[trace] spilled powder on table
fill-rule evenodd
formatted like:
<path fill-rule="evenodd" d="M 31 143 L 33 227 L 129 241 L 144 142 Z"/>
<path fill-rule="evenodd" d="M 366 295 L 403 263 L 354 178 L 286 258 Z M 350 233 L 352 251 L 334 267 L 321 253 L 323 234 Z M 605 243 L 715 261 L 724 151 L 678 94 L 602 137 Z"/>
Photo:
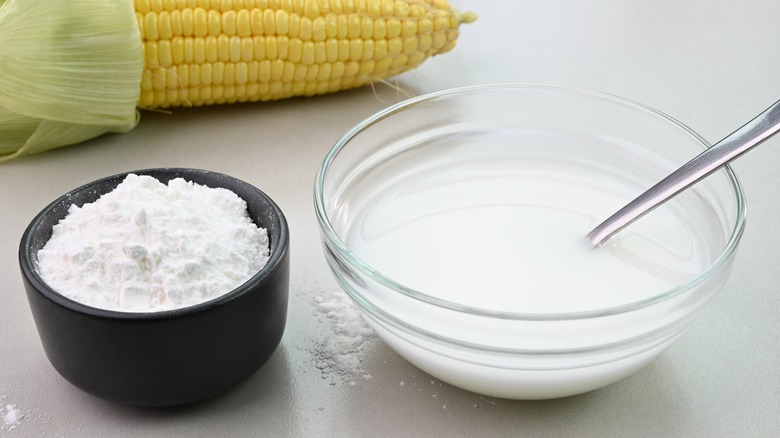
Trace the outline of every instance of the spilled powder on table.
<path fill-rule="evenodd" d="M 363 368 L 363 360 L 369 349 L 380 339 L 363 319 L 359 311 L 345 292 L 340 290 L 331 292 L 318 291 L 312 295 L 312 305 L 315 309 L 314 313 L 322 327 L 320 333 L 322 337 L 314 349 L 315 367 L 321 371 L 323 379 L 330 380 L 330 385 L 345 384 L 351 387 L 357 386 L 359 381 L 367 381 L 374 378 Z M 417 374 L 411 376 L 411 380 L 399 380 L 399 387 L 429 393 L 431 400 L 442 401 L 438 398 L 443 382 L 431 379 L 422 385 L 418 385 Z M 498 402 L 475 394 L 478 398 L 471 407 L 476 408 L 485 406 L 494 407 Z M 448 404 L 442 404 L 442 410 L 448 410 Z"/>
<path fill-rule="evenodd" d="M 15 436 L 12 434 L 22 434 L 20 436 L 29 436 L 31 433 L 23 431 L 23 425 L 30 423 L 37 423 L 50 424 L 51 416 L 43 415 L 39 412 L 21 407 L 8 394 L 5 387 L 0 386 L 0 436 Z"/>
<path fill-rule="evenodd" d="M 326 325 L 328 330 L 324 340 L 318 345 L 316 353 L 316 366 L 323 374 L 323 378 L 346 381 L 349 386 L 357 386 L 357 379 L 369 381 L 373 377 L 363 369 L 362 361 L 366 350 L 376 339 L 374 332 L 362 318 L 359 312 L 345 292 L 341 291 L 321 292 L 314 295 L 313 303 L 320 323 Z"/>
<path fill-rule="evenodd" d="M 0 416 L 2 416 L 3 421 L 1 430 L 6 431 L 10 431 L 15 429 L 20 426 L 26 415 L 27 414 L 19 409 L 16 404 L 8 403 L 9 404 L 3 403 L 0 407 Z"/>

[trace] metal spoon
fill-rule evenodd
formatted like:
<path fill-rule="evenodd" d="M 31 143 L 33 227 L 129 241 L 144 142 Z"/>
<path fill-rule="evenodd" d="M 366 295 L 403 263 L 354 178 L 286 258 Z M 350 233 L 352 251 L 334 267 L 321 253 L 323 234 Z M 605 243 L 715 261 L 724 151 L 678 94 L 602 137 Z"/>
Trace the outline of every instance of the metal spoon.
<path fill-rule="evenodd" d="M 595 246 L 599 246 L 625 227 L 684 190 L 772 136 L 780 130 L 780 100 L 744 125 L 679 168 L 612 215 L 587 234 L 587 239 Z"/>

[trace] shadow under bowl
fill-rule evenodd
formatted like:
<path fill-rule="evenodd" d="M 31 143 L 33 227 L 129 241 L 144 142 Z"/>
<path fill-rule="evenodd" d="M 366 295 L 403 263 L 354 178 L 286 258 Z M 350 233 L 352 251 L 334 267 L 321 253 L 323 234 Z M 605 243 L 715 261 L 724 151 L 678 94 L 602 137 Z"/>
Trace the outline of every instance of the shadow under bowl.
<path fill-rule="evenodd" d="M 220 173 L 194 169 L 160 168 L 123 173 L 95 181 L 73 190 L 51 203 L 34 218 L 22 236 L 19 251 L 20 266 L 31 311 L 46 355 L 53 366 L 65 379 L 86 392 L 104 399 L 137 406 L 162 406 L 189 403 L 224 393 L 259 370 L 275 351 L 281 340 L 286 324 L 289 282 L 289 232 L 285 217 L 273 200 L 250 184 Z M 50 288 L 36 270 L 37 253 L 51 237 L 53 226 L 66 216 L 70 206 L 93 202 L 119 185 L 129 173 L 152 176 L 164 183 L 177 177 L 213 188 L 221 187 L 230 190 L 246 201 L 249 216 L 256 225 L 267 230 L 270 244 L 270 256 L 266 265 L 249 280 L 229 293 L 200 304 L 168 311 L 135 313 L 106 310 L 85 305 L 67 298 Z"/>

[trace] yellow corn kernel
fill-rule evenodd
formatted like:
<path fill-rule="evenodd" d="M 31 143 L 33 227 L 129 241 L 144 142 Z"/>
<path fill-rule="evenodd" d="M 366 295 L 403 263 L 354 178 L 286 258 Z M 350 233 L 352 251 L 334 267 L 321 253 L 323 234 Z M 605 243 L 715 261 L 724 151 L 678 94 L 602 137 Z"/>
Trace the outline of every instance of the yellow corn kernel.
<path fill-rule="evenodd" d="M 409 17 L 410 9 L 409 4 L 404 1 L 396 1 L 394 7 L 394 16 L 401 18 Z"/>
<path fill-rule="evenodd" d="M 238 62 L 240 63 L 235 64 L 235 80 L 236 84 L 243 85 L 247 83 L 248 73 L 248 68 L 247 63 L 243 62 Z"/>
<path fill-rule="evenodd" d="M 418 31 L 417 20 L 404 20 L 401 25 L 401 37 L 408 37 L 415 36 Z"/>
<path fill-rule="evenodd" d="M 203 38 L 189 38 L 184 40 L 184 46 L 185 62 L 190 63 L 202 64 L 205 60 L 205 43 Z"/>
<path fill-rule="evenodd" d="M 307 67 L 305 82 L 309 83 L 314 82 L 316 82 L 316 80 L 318 73 L 319 69 L 319 65 L 315 64 L 313 64 Z"/>
<path fill-rule="evenodd" d="M 387 21 L 383 18 L 378 18 L 374 20 L 373 35 L 374 40 L 384 40 L 387 36 Z"/>
<path fill-rule="evenodd" d="M 173 64 L 173 59 L 170 40 L 162 40 L 157 43 L 158 51 L 158 65 L 161 67 L 169 67 L 176 68 Z"/>
<path fill-rule="evenodd" d="M 265 49 L 265 57 L 270 60 L 276 60 L 278 57 L 278 44 L 277 46 L 278 39 L 273 37 L 265 39 L 266 46 Z"/>
<path fill-rule="evenodd" d="M 338 16 L 332 14 L 324 17 L 325 24 L 324 28 L 326 33 L 326 38 L 337 38 L 339 34 L 339 21 Z"/>
<path fill-rule="evenodd" d="M 288 37 L 284 36 L 280 36 L 276 38 L 277 50 L 278 57 L 282 59 L 286 59 L 289 53 L 289 49 L 290 41 Z"/>
<path fill-rule="evenodd" d="M 276 19 L 275 21 L 276 16 L 275 11 L 271 9 L 266 9 L 263 13 L 263 24 L 264 30 L 267 35 L 276 35 Z"/>
<path fill-rule="evenodd" d="M 271 77 L 270 75 L 272 81 L 277 81 L 281 80 L 283 74 L 284 68 L 284 61 L 278 59 L 271 62 Z"/>
<path fill-rule="evenodd" d="M 164 8 L 162 0 L 150 0 L 149 3 L 152 11 L 157 12 L 164 10 Z"/>
<path fill-rule="evenodd" d="M 235 84 L 236 80 L 236 64 L 232 63 L 225 63 L 224 68 L 224 75 L 222 81 L 223 84 L 231 86 Z"/>
<path fill-rule="evenodd" d="M 332 67 L 331 72 L 331 78 L 343 78 L 345 74 L 345 63 L 341 62 L 337 62 L 329 65 L 333 66 Z"/>
<path fill-rule="evenodd" d="M 363 51 L 364 47 L 363 40 L 359 39 L 351 39 L 349 46 L 349 60 L 354 61 L 360 61 L 363 56 Z"/>
<path fill-rule="evenodd" d="M 447 34 L 438 32 L 433 34 L 433 48 L 436 50 L 443 50 L 447 43 L 448 39 Z"/>
<path fill-rule="evenodd" d="M 247 74 L 247 81 L 250 83 L 255 83 L 259 82 L 259 61 L 253 61 L 248 63 Z"/>
<path fill-rule="evenodd" d="M 336 14 L 342 14 L 346 12 L 353 12 L 348 6 L 345 9 L 344 0 L 333 0 L 329 5 L 329 11 Z"/>
<path fill-rule="evenodd" d="M 251 12 L 247 9 L 242 9 L 237 12 L 236 18 L 236 31 L 239 36 L 243 37 L 247 37 L 252 34 L 251 21 Z"/>
<path fill-rule="evenodd" d="M 336 17 L 336 32 L 335 37 L 340 39 L 347 38 L 349 30 L 349 16 L 340 15 Z"/>
<path fill-rule="evenodd" d="M 403 49 L 403 40 L 400 38 L 395 38 L 388 40 L 388 51 L 387 53 L 389 57 L 393 58 L 402 53 Z"/>
<path fill-rule="evenodd" d="M 265 51 L 265 37 L 259 36 L 253 37 L 254 49 L 254 60 L 263 60 L 266 58 Z"/>
<path fill-rule="evenodd" d="M 457 38 L 459 24 L 474 21 L 474 14 L 458 14 L 446 0 L 134 0 L 138 28 L 143 42 L 146 67 L 141 80 L 141 92 L 138 105 L 145 108 L 206 105 L 216 103 L 268 101 L 293 96 L 313 95 L 361 86 L 414 68 L 432 56 L 452 49 Z"/>
<path fill-rule="evenodd" d="M 233 85 L 226 85 L 224 88 L 223 98 L 226 103 L 233 103 L 237 101 L 238 99 L 236 95 L 237 91 L 236 92 L 236 87 Z"/>
<path fill-rule="evenodd" d="M 326 21 L 323 17 L 319 17 L 312 22 L 312 28 L 311 37 L 314 42 L 323 41 L 327 38 Z"/>
<path fill-rule="evenodd" d="M 259 75 L 258 80 L 262 83 L 268 83 L 271 78 L 271 61 L 267 60 L 261 60 L 259 67 Z"/>
<path fill-rule="evenodd" d="M 201 70 L 199 65 L 191 65 L 189 69 L 189 83 L 191 87 L 198 87 L 202 84 L 200 73 Z"/>
<path fill-rule="evenodd" d="M 375 25 L 373 17 L 361 17 L 361 28 L 360 32 L 361 36 L 367 40 L 373 39 L 374 34 L 374 25 Z"/>
<path fill-rule="evenodd" d="M 222 31 L 222 23 L 221 14 L 215 10 L 210 10 L 207 17 L 208 35 L 215 36 L 219 36 Z"/>
<path fill-rule="evenodd" d="M 190 83 L 189 78 L 190 80 L 190 70 L 189 65 L 183 64 L 178 66 L 177 71 L 177 87 L 186 89 Z"/>
<path fill-rule="evenodd" d="M 144 22 L 145 18 L 144 14 L 140 13 L 141 12 L 136 12 L 136 17 L 137 25 L 139 29 L 139 34 L 144 35 L 145 33 Z"/>
<path fill-rule="evenodd" d="M 361 37 L 362 25 L 362 21 L 360 15 L 349 15 L 347 22 L 347 38 L 353 39 Z"/>
<path fill-rule="evenodd" d="M 331 64 L 329 63 L 325 63 L 323 64 L 319 64 L 320 67 L 318 72 L 317 79 L 319 81 L 326 81 L 330 79 L 331 71 Z"/>
<path fill-rule="evenodd" d="M 380 0 L 367 0 L 366 5 L 366 13 L 372 16 L 376 16 L 381 15 L 382 11 L 381 8 L 381 4 Z"/>
<path fill-rule="evenodd" d="M 386 16 L 393 16 L 395 7 L 394 6 L 394 0 L 382 0 L 381 9 L 382 7 L 381 15 Z"/>
<path fill-rule="evenodd" d="M 405 54 L 399 54 L 399 55 L 391 59 L 391 68 L 393 69 L 400 70 L 402 66 L 406 64 L 408 60 L 408 56 Z"/>
<path fill-rule="evenodd" d="M 408 56 L 407 66 L 413 68 L 420 65 L 425 59 L 424 53 L 419 51 L 418 51 Z"/>
<path fill-rule="evenodd" d="M 314 64 L 314 60 L 315 56 L 314 54 L 315 48 L 315 44 L 311 41 L 303 43 L 302 50 L 301 61 L 303 65 L 310 65 Z"/>
<path fill-rule="evenodd" d="M 182 29 L 181 34 L 183 36 L 192 36 L 194 33 L 195 21 L 195 15 L 193 9 L 189 8 L 186 8 L 181 10 L 180 14 L 181 28 Z"/>
<path fill-rule="evenodd" d="M 302 19 L 300 15 L 294 13 L 289 16 L 289 23 L 288 25 L 289 29 L 288 36 L 292 38 L 300 36 L 300 27 Z"/>
<path fill-rule="evenodd" d="M 230 39 L 226 34 L 221 34 L 216 38 L 217 50 L 217 60 L 224 62 L 230 60 Z"/>
<path fill-rule="evenodd" d="M 415 37 L 408 37 L 403 40 L 403 46 L 402 53 L 408 56 L 413 54 L 418 51 L 419 43 L 419 38 Z"/>
<path fill-rule="evenodd" d="M 424 6 L 417 4 L 413 4 L 415 5 L 410 5 L 409 10 L 409 17 L 416 18 L 421 18 L 425 16 L 426 10 Z"/>
<path fill-rule="evenodd" d="M 248 97 L 248 102 L 257 102 L 260 98 L 261 94 L 259 91 L 259 87 L 258 83 L 254 82 L 246 85 L 245 91 Z"/>
<path fill-rule="evenodd" d="M 250 23 L 251 31 L 253 35 L 262 35 L 264 31 L 263 28 L 263 9 L 253 9 L 250 13 Z"/>
<path fill-rule="evenodd" d="M 211 89 L 211 100 L 212 98 L 214 103 L 222 103 L 224 91 L 224 86 L 219 84 L 215 84 Z"/>
<path fill-rule="evenodd" d="M 389 18 L 386 23 L 387 31 L 386 38 L 395 38 L 401 35 L 402 31 L 402 26 L 401 21 L 397 18 Z"/>
<path fill-rule="evenodd" d="M 389 57 L 385 57 L 378 60 L 375 65 L 375 71 L 369 75 L 372 76 L 378 74 L 384 75 L 389 71 L 393 58 Z"/>
<path fill-rule="evenodd" d="M 172 38 L 174 33 L 173 32 L 170 13 L 166 11 L 158 13 L 158 39 L 168 40 Z"/>
<path fill-rule="evenodd" d="M 215 64 L 204 64 L 200 66 L 200 80 L 203 85 L 208 85 L 212 84 L 212 66 Z"/>
<path fill-rule="evenodd" d="M 179 86 L 177 69 L 176 67 L 172 67 L 165 70 L 165 90 L 174 91 L 178 90 Z"/>
<path fill-rule="evenodd" d="M 334 62 L 339 59 L 340 45 L 340 40 L 332 38 L 325 41 L 325 45 L 326 59 L 327 62 Z"/>
<path fill-rule="evenodd" d="M 282 71 L 282 82 L 288 84 L 292 82 L 292 79 L 295 74 L 295 65 L 291 62 L 284 62 L 284 68 Z"/>
<path fill-rule="evenodd" d="M 418 48 L 421 52 L 425 53 L 431 50 L 431 48 L 433 45 L 433 40 L 430 34 L 424 34 L 420 36 L 420 38 Z"/>
<path fill-rule="evenodd" d="M 179 36 L 183 35 L 183 29 L 182 22 L 181 18 L 182 12 L 181 10 L 174 10 L 169 13 L 170 18 L 170 22 L 172 35 Z"/>
<path fill-rule="evenodd" d="M 276 27 L 276 35 L 285 36 L 289 34 L 289 12 L 282 10 L 277 10 L 275 16 L 274 23 Z"/>
<path fill-rule="evenodd" d="M 293 82 L 291 90 L 291 95 L 298 96 L 303 95 L 305 91 L 305 87 L 306 83 L 301 81 L 301 82 L 295 81 L 297 82 Z"/>
<path fill-rule="evenodd" d="M 208 33 L 208 13 L 204 8 L 198 8 L 193 11 L 193 35 L 197 37 L 205 37 Z M 187 26 L 183 24 L 183 26 Z"/>
<path fill-rule="evenodd" d="M 247 62 L 254 60 L 254 47 L 252 38 L 245 37 L 240 39 L 240 56 L 242 61 Z"/>
<path fill-rule="evenodd" d="M 152 90 L 152 87 L 151 70 L 149 69 L 145 69 L 142 74 L 141 87 L 142 91 Z"/>
<path fill-rule="evenodd" d="M 159 90 L 166 90 L 166 75 L 165 70 L 161 69 L 154 69 L 151 74 L 152 84 L 152 89 L 156 91 Z"/>
<path fill-rule="evenodd" d="M 144 39 L 146 40 L 153 41 L 158 39 L 158 28 L 157 13 L 153 12 L 145 14 L 143 24 L 144 22 Z"/>
<path fill-rule="evenodd" d="M 134 5 L 136 13 L 139 14 L 146 14 L 151 11 L 150 5 L 149 4 L 149 0 L 136 0 Z"/>
<path fill-rule="evenodd" d="M 232 10 L 227 10 L 221 14 L 221 25 L 222 33 L 228 36 L 232 36 L 236 35 L 237 29 L 237 15 L 236 11 Z"/>
<path fill-rule="evenodd" d="M 370 75 L 372 72 L 376 71 L 376 63 L 373 59 L 360 64 L 357 71 L 356 75 L 363 76 L 365 77 Z"/>
<path fill-rule="evenodd" d="M 144 46 L 144 50 L 145 62 L 146 66 L 150 68 L 155 68 L 159 65 L 157 53 L 157 41 L 152 41 Z"/>
<path fill-rule="evenodd" d="M 375 51 L 375 47 L 374 40 L 369 39 L 363 41 L 363 46 L 362 55 L 360 58 L 361 61 L 366 61 L 371 59 L 374 55 Z"/>
<path fill-rule="evenodd" d="M 219 60 L 218 41 L 216 37 L 212 36 L 208 36 L 204 38 L 205 44 L 205 60 L 209 63 L 213 63 Z"/>
<path fill-rule="evenodd" d="M 301 63 L 302 57 L 303 47 L 303 43 L 299 38 L 295 38 L 290 41 L 288 49 L 288 54 L 287 59 L 291 62 L 296 64 Z"/>
<path fill-rule="evenodd" d="M 300 83 L 304 83 L 305 81 L 307 69 L 305 65 L 299 64 L 295 64 L 294 62 L 295 67 L 293 75 L 293 82 L 296 84 Z"/>
<path fill-rule="evenodd" d="M 305 2 L 303 14 L 304 16 L 313 20 L 321 15 L 319 7 L 319 1 L 306 0 Z"/>

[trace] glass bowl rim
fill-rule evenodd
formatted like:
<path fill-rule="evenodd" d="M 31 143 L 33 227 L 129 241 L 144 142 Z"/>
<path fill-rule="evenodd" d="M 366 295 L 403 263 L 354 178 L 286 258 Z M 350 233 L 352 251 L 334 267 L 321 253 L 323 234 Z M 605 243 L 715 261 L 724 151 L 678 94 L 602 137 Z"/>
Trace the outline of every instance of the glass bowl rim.
<path fill-rule="evenodd" d="M 620 305 L 584 311 L 539 313 L 509 312 L 465 305 L 432 296 L 404 285 L 386 276 L 363 261 L 351 251 L 332 226 L 325 205 L 324 188 L 326 175 L 333 161 L 350 140 L 369 127 L 392 115 L 425 102 L 445 97 L 499 90 L 542 90 L 583 95 L 626 105 L 650 114 L 668 122 L 685 132 L 706 148 L 712 145 L 693 130 L 673 117 L 642 103 L 607 93 L 575 87 L 533 83 L 490 83 L 451 88 L 419 95 L 394 104 L 368 117 L 353 127 L 337 140 L 322 160 L 315 179 L 314 190 L 315 211 L 324 242 L 352 267 L 377 282 L 397 292 L 424 303 L 467 314 L 494 318 L 527 321 L 556 321 L 595 318 L 625 313 L 644 308 L 670 299 L 693 289 L 720 271 L 734 254 L 745 228 L 746 220 L 745 198 L 741 184 L 729 164 L 723 167 L 734 191 L 737 207 L 735 224 L 723 249 L 714 261 L 688 281 L 648 298 Z M 373 301 L 361 295 L 361 299 L 369 302 Z M 349 290 L 349 294 L 360 292 Z"/>

